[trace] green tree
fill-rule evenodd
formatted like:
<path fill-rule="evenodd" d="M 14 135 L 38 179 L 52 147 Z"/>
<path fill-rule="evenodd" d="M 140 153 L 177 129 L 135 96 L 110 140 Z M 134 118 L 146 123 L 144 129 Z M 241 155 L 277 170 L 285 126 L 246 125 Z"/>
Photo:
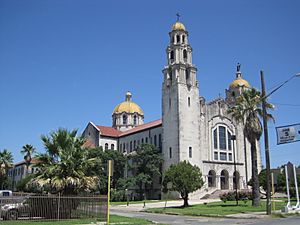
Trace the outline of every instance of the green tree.
<path fill-rule="evenodd" d="M 163 160 L 161 155 L 156 147 L 150 144 L 140 144 L 137 148 L 132 154 L 128 155 L 128 159 L 129 163 L 128 168 L 132 171 L 133 175 L 130 179 L 129 183 L 131 182 L 138 186 L 139 190 L 140 198 L 141 200 L 143 198 L 143 194 L 146 194 L 146 190 L 153 185 L 154 178 L 161 177 L 161 168 Z"/>
<path fill-rule="evenodd" d="M 7 186 L 8 180 L 7 174 L 8 170 L 12 167 L 13 159 L 12 153 L 6 149 L 2 150 L 4 151 L 0 151 L 0 185 L 1 189 L 3 189 Z"/>
<path fill-rule="evenodd" d="M 261 96 L 260 92 L 253 88 L 252 89 L 245 91 L 237 98 L 237 102 L 235 106 L 231 107 L 228 111 L 236 120 L 243 123 L 244 127 L 244 134 L 249 142 L 251 147 L 252 176 L 252 192 L 253 196 L 252 205 L 256 207 L 260 206 L 260 194 L 259 190 L 260 184 L 259 186 L 258 170 L 257 159 L 258 161 L 257 152 L 257 142 L 259 141 L 262 134 L 262 125 L 259 118 L 262 114 L 261 103 Z M 274 109 L 273 105 L 267 103 L 266 106 L 269 109 Z M 267 117 L 269 118 L 273 118 L 271 114 L 268 114 Z"/>
<path fill-rule="evenodd" d="M 126 159 L 124 155 L 120 152 L 116 150 L 107 150 L 103 151 L 102 147 L 98 147 L 98 148 L 89 149 L 89 157 L 91 158 L 95 158 L 102 163 L 94 164 L 90 171 L 89 171 L 92 175 L 97 176 L 98 176 L 99 180 L 100 187 L 99 188 L 101 193 L 107 193 L 107 183 L 108 179 L 107 174 L 107 166 L 108 160 L 113 160 L 114 171 L 113 175 L 112 186 L 110 186 L 114 189 L 119 189 L 118 181 L 124 177 L 124 172 L 126 161 Z"/>
<path fill-rule="evenodd" d="M 36 165 L 39 169 L 36 177 L 32 180 L 31 184 L 40 186 L 42 188 L 53 193 L 71 194 L 75 194 L 82 191 L 87 191 L 87 192 L 95 190 L 98 182 L 98 178 L 99 177 L 87 174 L 89 170 L 98 160 L 88 157 L 88 150 L 83 147 L 85 139 L 81 137 L 77 137 L 77 130 L 69 131 L 65 129 L 59 129 L 55 132 L 50 133 L 50 136 L 46 136 L 42 135 L 42 140 L 44 144 L 46 151 L 45 153 L 37 155 L 37 163 Z"/>
<path fill-rule="evenodd" d="M 28 169 L 32 160 L 32 156 L 34 152 L 35 154 L 36 149 L 31 145 L 29 144 L 27 144 L 23 146 L 21 152 L 24 156 L 24 159 L 26 163 L 27 172 L 28 174 Z"/>
<path fill-rule="evenodd" d="M 199 167 L 195 166 L 197 165 L 192 166 L 189 162 L 185 161 L 179 162 L 181 163 L 171 165 L 170 167 L 165 173 L 163 182 L 163 186 L 164 190 L 168 190 L 167 189 L 168 182 L 172 184 L 171 190 L 179 192 L 181 196 L 184 201 L 184 203 L 183 207 L 187 207 L 188 205 L 188 197 L 189 193 L 193 192 L 199 189 L 203 186 L 204 183 L 202 178 L 202 174 Z"/>

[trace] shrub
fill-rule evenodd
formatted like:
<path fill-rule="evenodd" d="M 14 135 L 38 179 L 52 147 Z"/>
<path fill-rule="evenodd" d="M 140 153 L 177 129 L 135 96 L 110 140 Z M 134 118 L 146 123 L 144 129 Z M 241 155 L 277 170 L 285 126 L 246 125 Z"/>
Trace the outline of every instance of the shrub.
<path fill-rule="evenodd" d="M 236 200 L 236 195 L 235 191 L 231 191 L 224 193 L 219 196 L 221 200 L 225 203 L 227 201 L 232 201 Z M 248 200 L 252 199 L 252 193 L 248 191 L 239 191 L 237 197 L 238 195 L 238 200 Z"/>

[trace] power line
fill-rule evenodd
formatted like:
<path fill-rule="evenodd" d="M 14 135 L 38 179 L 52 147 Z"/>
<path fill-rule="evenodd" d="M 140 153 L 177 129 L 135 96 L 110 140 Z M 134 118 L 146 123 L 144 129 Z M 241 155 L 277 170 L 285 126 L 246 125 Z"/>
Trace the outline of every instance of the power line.
<path fill-rule="evenodd" d="M 296 104 L 282 103 L 277 103 L 273 102 L 272 104 L 276 105 L 287 106 L 296 107 L 300 107 L 300 104 Z"/>

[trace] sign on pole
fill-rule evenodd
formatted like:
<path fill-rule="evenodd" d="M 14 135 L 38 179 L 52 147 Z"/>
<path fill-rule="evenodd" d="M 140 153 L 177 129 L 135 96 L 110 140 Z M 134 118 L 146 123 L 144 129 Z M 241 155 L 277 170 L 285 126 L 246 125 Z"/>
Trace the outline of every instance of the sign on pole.
<path fill-rule="evenodd" d="M 276 127 L 277 137 L 277 142 L 278 146 L 280 144 L 290 143 L 293 142 L 300 141 L 300 124 L 295 124 L 291 125 L 278 127 Z"/>

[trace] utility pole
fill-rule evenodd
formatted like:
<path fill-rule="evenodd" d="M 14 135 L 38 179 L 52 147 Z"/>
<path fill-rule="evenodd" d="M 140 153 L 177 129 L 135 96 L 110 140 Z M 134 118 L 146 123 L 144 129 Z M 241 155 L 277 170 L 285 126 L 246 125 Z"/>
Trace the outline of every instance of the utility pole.
<path fill-rule="evenodd" d="M 260 71 L 261 79 L 261 85 L 262 91 L 261 96 L 262 100 L 263 120 L 264 140 L 265 148 L 266 168 L 266 178 L 267 188 L 266 192 L 267 196 L 266 209 L 266 213 L 267 215 L 271 215 L 271 187 L 270 182 L 271 184 L 270 173 L 270 159 L 269 146 L 268 133 L 267 120 L 266 101 L 267 95 L 266 97 L 265 84 L 263 71 Z"/>

